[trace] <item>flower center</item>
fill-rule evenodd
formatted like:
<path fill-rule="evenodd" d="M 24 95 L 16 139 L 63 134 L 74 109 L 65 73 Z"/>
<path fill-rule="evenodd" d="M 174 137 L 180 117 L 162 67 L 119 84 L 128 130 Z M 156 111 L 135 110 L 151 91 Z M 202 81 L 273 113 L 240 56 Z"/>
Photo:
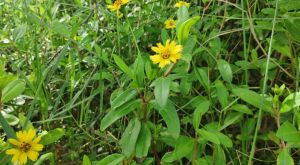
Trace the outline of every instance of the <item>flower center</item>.
<path fill-rule="evenodd" d="M 31 144 L 24 142 L 22 142 L 20 148 L 22 151 L 26 152 L 30 150 L 31 146 Z"/>
<path fill-rule="evenodd" d="M 121 6 L 122 4 L 122 0 L 117 0 L 113 3 L 117 6 Z"/>
<path fill-rule="evenodd" d="M 168 59 L 170 56 L 170 52 L 168 51 L 164 51 L 166 52 L 163 52 L 161 56 L 162 56 L 163 59 Z"/>

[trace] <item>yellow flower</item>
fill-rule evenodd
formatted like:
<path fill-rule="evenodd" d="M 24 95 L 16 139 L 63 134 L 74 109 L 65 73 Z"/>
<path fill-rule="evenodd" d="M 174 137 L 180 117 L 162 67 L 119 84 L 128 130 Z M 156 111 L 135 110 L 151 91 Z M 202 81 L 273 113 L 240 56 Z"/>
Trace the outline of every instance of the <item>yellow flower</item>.
<path fill-rule="evenodd" d="M 26 164 L 27 162 L 27 156 L 30 160 L 35 161 L 36 161 L 39 155 L 39 151 L 42 151 L 43 147 L 43 145 L 39 143 L 41 139 L 41 137 L 40 136 L 36 137 L 36 133 L 34 129 L 31 129 L 27 131 L 20 131 L 16 133 L 17 139 L 8 139 L 9 143 L 13 144 L 15 147 L 16 148 L 8 149 L 6 152 L 7 155 L 13 155 L 12 159 L 12 163 L 20 165 Z"/>
<path fill-rule="evenodd" d="M 177 45 L 175 41 L 173 41 L 167 40 L 166 44 L 164 47 L 161 43 L 157 43 L 157 46 L 155 47 L 151 47 L 151 49 L 157 54 L 150 56 L 150 58 L 153 62 L 155 64 L 159 63 L 159 67 L 162 68 L 166 65 L 172 63 L 170 62 L 176 63 L 177 60 L 181 58 L 181 52 L 183 48 L 181 45 Z"/>
<path fill-rule="evenodd" d="M 179 8 L 183 6 L 188 6 L 186 7 L 190 6 L 190 3 L 184 1 L 180 1 L 176 3 L 175 6 L 175 7 Z"/>
<path fill-rule="evenodd" d="M 116 0 L 112 5 L 108 5 L 107 8 L 112 11 L 116 11 L 120 10 L 121 6 L 129 2 L 129 0 Z"/>
<path fill-rule="evenodd" d="M 176 21 L 172 19 L 169 19 L 164 22 L 166 30 L 167 29 L 171 29 L 176 27 Z"/>

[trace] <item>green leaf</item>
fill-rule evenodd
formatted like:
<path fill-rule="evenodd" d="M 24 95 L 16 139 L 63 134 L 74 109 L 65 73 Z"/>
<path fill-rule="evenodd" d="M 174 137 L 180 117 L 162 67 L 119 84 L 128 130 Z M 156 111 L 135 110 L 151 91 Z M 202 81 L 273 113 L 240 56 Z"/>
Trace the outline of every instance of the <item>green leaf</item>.
<path fill-rule="evenodd" d="M 135 79 L 135 77 L 132 71 L 131 70 L 126 64 L 119 56 L 115 55 L 113 55 L 114 60 L 118 67 L 126 74 L 132 79 Z"/>
<path fill-rule="evenodd" d="M 69 38 L 71 34 L 70 30 L 68 29 L 66 25 L 58 21 L 54 21 L 52 25 L 52 27 L 53 31 L 61 35 L 62 36 L 67 37 L 65 38 Z"/>
<path fill-rule="evenodd" d="M 166 106 L 169 95 L 170 88 L 171 82 L 171 80 L 167 77 L 162 77 L 158 78 L 155 82 L 155 88 L 154 90 L 155 100 L 161 108 L 164 108 Z"/>
<path fill-rule="evenodd" d="M 122 149 L 122 153 L 128 158 L 132 155 L 135 150 L 136 146 L 136 144 L 141 128 L 141 122 L 136 118 L 137 119 L 132 119 L 125 130 L 120 141 L 120 144 Z"/>
<path fill-rule="evenodd" d="M 110 110 L 104 117 L 101 122 L 100 126 L 100 130 L 103 131 L 112 124 L 119 119 L 124 116 L 131 112 L 135 109 L 141 105 L 141 101 L 142 100 L 138 99 L 129 102 L 115 109 Z"/>
<path fill-rule="evenodd" d="M 208 100 L 204 100 L 206 101 L 201 102 L 197 107 L 193 114 L 193 123 L 194 129 L 198 129 L 199 126 L 203 115 L 204 114 L 209 110 L 210 102 Z"/>
<path fill-rule="evenodd" d="M 223 109 L 224 108 L 228 105 L 228 95 L 229 97 L 228 91 L 224 84 L 219 80 L 216 80 L 214 86 L 216 88 L 217 94 L 218 99 Z"/>
<path fill-rule="evenodd" d="M 215 145 L 214 149 L 214 153 L 212 154 L 214 154 L 213 159 L 214 157 L 214 164 L 217 165 L 226 165 L 226 159 L 225 154 L 221 146 L 219 145 Z"/>
<path fill-rule="evenodd" d="M 300 134 L 298 130 L 297 132 L 297 129 L 293 126 L 294 125 L 288 122 L 286 122 L 282 124 L 278 130 L 276 134 L 276 136 L 284 140 L 284 141 L 291 142 L 300 142 Z"/>
<path fill-rule="evenodd" d="M 62 137 L 65 135 L 65 130 L 62 128 L 57 128 L 53 130 L 50 130 L 46 135 L 42 136 L 42 138 L 40 142 L 41 144 L 46 145 L 53 143 L 57 141 Z"/>
<path fill-rule="evenodd" d="M 174 161 L 179 160 L 188 155 L 193 151 L 194 143 L 194 139 L 191 138 L 186 136 L 180 136 L 176 141 L 175 148 L 173 152 L 167 152 L 163 157 L 161 161 L 165 163 L 169 163 L 174 162 Z"/>
<path fill-rule="evenodd" d="M 220 142 L 218 138 L 217 138 L 215 134 L 207 131 L 203 129 L 198 129 L 197 132 L 199 134 L 199 138 L 202 139 L 204 139 L 211 142 L 215 144 L 218 144 L 219 146 Z"/>
<path fill-rule="evenodd" d="M 300 23 L 299 21 L 295 21 L 292 19 L 288 19 L 286 20 L 285 21 L 285 26 L 287 29 L 287 30 L 291 35 L 289 36 L 293 37 L 291 38 L 299 42 L 300 40 L 300 33 L 299 31 Z"/>
<path fill-rule="evenodd" d="M 83 165 L 91 165 L 91 162 L 88 156 L 84 155 L 83 160 Z"/>
<path fill-rule="evenodd" d="M 195 75 L 198 80 L 202 86 L 206 89 L 207 92 L 209 88 L 209 81 L 207 73 L 204 69 L 200 68 L 196 68 L 195 71 Z"/>
<path fill-rule="evenodd" d="M 2 102 L 0 103 L 5 103 L 13 99 L 21 94 L 22 94 L 25 89 L 25 82 L 21 80 L 15 80 L 11 82 L 6 86 L 4 88 L 2 91 L 2 97 L 0 101 Z"/>
<path fill-rule="evenodd" d="M 178 115 L 176 111 L 176 109 L 172 103 L 168 102 L 164 109 L 163 108 L 159 109 L 159 112 L 163 119 L 167 125 L 167 131 L 173 138 L 177 139 L 179 137 L 180 133 L 180 121 Z"/>
<path fill-rule="evenodd" d="M 240 104 L 236 104 L 232 106 L 231 105 L 230 109 L 235 110 L 235 111 L 251 115 L 253 115 L 253 113 L 248 107 L 248 106 Z"/>
<path fill-rule="evenodd" d="M 125 156 L 121 154 L 112 154 L 99 161 L 94 161 L 93 160 L 92 165 L 118 165 L 124 160 Z"/>
<path fill-rule="evenodd" d="M 41 155 L 38 160 L 33 164 L 36 165 L 42 165 L 47 164 L 45 162 L 46 160 L 50 160 L 50 165 L 55 165 L 53 153 L 47 153 L 42 155 Z"/>
<path fill-rule="evenodd" d="M 177 19 L 178 17 L 176 28 L 178 29 L 182 23 L 186 21 L 186 19 L 187 21 L 189 17 L 188 8 L 189 7 L 183 6 L 181 7 L 177 10 Z"/>
<path fill-rule="evenodd" d="M 142 124 L 141 131 L 140 131 L 136 145 L 136 156 L 140 158 L 145 157 L 147 156 L 149 148 L 150 148 L 151 142 L 151 132 L 147 124 L 143 123 Z"/>
<path fill-rule="evenodd" d="M 139 53 L 138 56 L 135 62 L 135 66 L 134 69 L 135 67 L 134 75 L 135 73 L 137 83 L 139 87 L 143 87 L 144 85 L 144 76 L 145 74 L 144 69 L 145 71 L 144 66 L 145 66 L 144 61 L 141 55 Z"/>
<path fill-rule="evenodd" d="M 127 102 L 136 97 L 137 95 L 137 91 L 134 89 L 128 88 L 130 89 L 128 89 L 120 94 L 115 98 L 112 100 L 111 105 L 111 109 L 115 109 L 123 105 Z"/>
<path fill-rule="evenodd" d="M 177 36 L 179 44 L 184 45 L 185 41 L 188 39 L 188 35 L 192 26 L 200 19 L 200 16 L 196 16 L 194 17 L 189 19 L 182 23 L 179 27 L 177 31 Z"/>
<path fill-rule="evenodd" d="M 282 103 L 280 110 L 280 113 L 283 113 L 291 111 L 294 108 L 300 106 L 300 92 L 296 92 L 298 93 L 293 93 L 287 96 Z"/>
<path fill-rule="evenodd" d="M 257 108 L 262 108 L 262 110 L 272 113 L 272 108 L 271 103 L 264 98 L 264 97 L 253 91 L 247 89 L 241 88 L 236 88 L 231 91 L 235 94 L 235 95 L 239 97 L 246 102 L 252 105 Z"/>
<path fill-rule="evenodd" d="M 233 75 L 232 76 L 232 71 L 229 63 L 226 61 L 222 59 L 219 59 L 217 62 L 218 67 L 219 71 L 220 72 L 223 79 L 229 83 L 233 82 L 232 81 Z"/>
<path fill-rule="evenodd" d="M 277 158 L 277 163 L 275 164 L 280 165 L 294 165 L 294 161 L 290 154 L 289 153 L 287 149 L 288 148 L 284 148 L 279 154 Z"/>
<path fill-rule="evenodd" d="M 244 114 L 234 112 L 230 112 L 232 113 L 229 113 L 226 117 L 222 126 L 219 130 L 220 131 L 231 125 L 235 123 L 239 120 L 240 120 L 240 119 L 243 115 Z"/>
<path fill-rule="evenodd" d="M 161 35 L 162 43 L 166 43 L 166 41 L 170 38 L 166 29 L 163 28 L 161 32 Z"/>
<path fill-rule="evenodd" d="M 9 125 L 13 126 L 18 124 L 19 123 L 19 119 L 15 116 L 7 113 L 3 113 L 3 116 L 9 124 Z"/>
<path fill-rule="evenodd" d="M 15 133 L 13 129 L 6 120 L 3 116 L 1 112 L 0 113 L 0 123 L 2 127 L 8 138 L 16 138 L 16 137 Z"/>
<path fill-rule="evenodd" d="M 18 77 L 17 76 L 4 73 L 3 75 L 0 75 L 0 91 L 4 89 L 3 88 L 13 81 L 17 79 Z"/>

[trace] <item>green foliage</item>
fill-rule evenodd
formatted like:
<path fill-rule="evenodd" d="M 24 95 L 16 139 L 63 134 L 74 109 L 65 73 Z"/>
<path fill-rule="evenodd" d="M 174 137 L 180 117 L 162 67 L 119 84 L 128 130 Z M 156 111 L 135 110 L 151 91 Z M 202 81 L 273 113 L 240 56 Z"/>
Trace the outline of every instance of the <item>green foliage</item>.
<path fill-rule="evenodd" d="M 299 66 L 299 49 L 300 37 L 299 28 L 300 4 L 298 0 L 236 1 L 190 0 L 188 6 L 174 7 L 178 1 L 132 0 L 120 7 L 119 11 L 110 11 L 107 6 L 114 4 L 115 0 L 95 1 L 80 0 L 70 1 L 23 1 L 17 2 L 8 0 L 0 3 L 0 30 L 0 132 L 2 133 L 0 143 L 0 164 L 9 165 L 12 157 L 5 154 L 5 150 L 12 147 L 5 139 L 15 138 L 15 131 L 33 128 L 42 136 L 41 142 L 44 146 L 37 161 L 29 161 L 28 164 L 136 165 L 169 164 L 205 165 L 216 164 L 294 164 L 299 162 L 300 123 Z M 183 47 L 179 54 L 180 59 L 168 61 L 174 50 L 165 49 L 157 42 L 165 46 L 168 39 Z M 153 55 L 163 55 L 160 59 L 171 63 L 161 68 L 149 58 Z M 176 22 L 172 29 L 166 29 L 163 22 L 173 18 Z M 159 51 L 152 51 L 154 46 L 158 47 Z"/>

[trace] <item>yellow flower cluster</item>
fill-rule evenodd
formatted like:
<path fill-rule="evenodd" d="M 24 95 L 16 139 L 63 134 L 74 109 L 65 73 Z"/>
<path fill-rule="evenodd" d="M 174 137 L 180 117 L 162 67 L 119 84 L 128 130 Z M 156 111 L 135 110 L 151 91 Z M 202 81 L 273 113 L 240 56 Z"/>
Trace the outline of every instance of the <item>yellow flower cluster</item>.
<path fill-rule="evenodd" d="M 118 18 L 121 18 L 123 15 L 124 14 L 120 12 L 121 6 L 124 5 L 130 1 L 128 0 L 116 0 L 113 4 L 109 5 L 107 5 L 107 7 L 110 11 L 115 12 L 116 12 Z"/>
<path fill-rule="evenodd" d="M 188 6 L 186 7 L 190 6 L 190 3 L 184 1 L 180 1 L 176 3 L 175 6 L 175 7 L 179 8 L 183 6 Z"/>
<path fill-rule="evenodd" d="M 42 150 L 44 146 L 41 144 L 39 144 L 41 138 L 40 136 L 36 137 L 36 133 L 34 129 L 31 129 L 27 131 L 20 131 L 16 133 L 17 139 L 8 139 L 8 142 L 15 146 L 13 148 L 6 150 L 6 154 L 9 155 L 13 155 L 12 160 L 12 162 L 13 164 L 22 165 L 26 164 L 28 158 L 33 161 L 36 161 L 39 155 L 39 152 L 42 151 Z"/>

